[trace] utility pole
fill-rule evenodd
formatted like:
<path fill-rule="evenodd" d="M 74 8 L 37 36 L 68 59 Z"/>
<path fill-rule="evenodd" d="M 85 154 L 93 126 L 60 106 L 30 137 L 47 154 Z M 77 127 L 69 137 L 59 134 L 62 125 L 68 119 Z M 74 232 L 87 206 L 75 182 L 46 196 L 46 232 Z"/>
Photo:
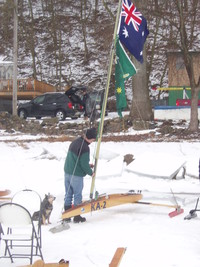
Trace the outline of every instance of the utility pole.
<path fill-rule="evenodd" d="M 18 48 L 18 40 L 17 36 L 18 28 L 18 0 L 13 0 L 14 2 L 14 28 L 13 47 L 13 90 L 12 107 L 12 113 L 13 115 L 17 115 L 17 66 Z"/>

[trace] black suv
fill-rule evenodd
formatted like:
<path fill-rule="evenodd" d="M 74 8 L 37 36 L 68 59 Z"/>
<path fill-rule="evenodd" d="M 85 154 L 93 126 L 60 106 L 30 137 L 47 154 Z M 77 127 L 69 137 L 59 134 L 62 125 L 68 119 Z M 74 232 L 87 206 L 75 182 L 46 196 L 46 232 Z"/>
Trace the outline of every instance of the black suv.
<path fill-rule="evenodd" d="M 73 119 L 79 118 L 77 117 L 80 116 L 79 112 L 75 109 L 73 104 L 65 93 L 59 93 L 61 92 L 57 93 L 46 93 L 42 95 L 36 97 L 30 101 L 26 103 L 23 103 L 19 104 L 18 109 L 18 116 L 25 119 L 28 117 L 37 117 L 35 118 L 39 119 L 42 117 L 56 117 L 60 120 L 65 120 L 66 117 L 70 117 Z"/>

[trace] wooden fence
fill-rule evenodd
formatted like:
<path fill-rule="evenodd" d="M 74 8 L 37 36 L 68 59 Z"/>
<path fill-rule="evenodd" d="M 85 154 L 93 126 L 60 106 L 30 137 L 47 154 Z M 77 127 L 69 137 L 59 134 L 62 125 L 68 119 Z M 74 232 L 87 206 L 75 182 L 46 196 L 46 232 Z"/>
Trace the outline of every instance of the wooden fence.
<path fill-rule="evenodd" d="M 47 92 L 55 92 L 56 90 L 57 89 L 53 86 L 44 82 L 29 78 L 27 79 L 18 79 L 17 88 L 17 94 L 19 99 L 31 99 L 36 96 Z M 13 80 L 11 79 L 7 80 L 1 79 L 0 82 L 0 97 L 3 98 L 9 98 L 12 96 L 13 92 Z"/>

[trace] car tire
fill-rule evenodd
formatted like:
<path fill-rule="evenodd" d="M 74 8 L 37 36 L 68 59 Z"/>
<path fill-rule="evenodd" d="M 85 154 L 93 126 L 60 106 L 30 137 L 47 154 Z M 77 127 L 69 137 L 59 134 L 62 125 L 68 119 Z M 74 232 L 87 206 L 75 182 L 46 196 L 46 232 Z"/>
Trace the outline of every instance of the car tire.
<path fill-rule="evenodd" d="M 20 111 L 19 109 L 18 116 L 22 119 L 26 119 L 27 117 L 27 113 L 25 109 L 21 109 Z"/>
<path fill-rule="evenodd" d="M 64 111 L 63 110 L 60 110 L 56 111 L 55 117 L 56 116 L 57 117 L 59 121 L 65 120 L 65 118 L 66 116 Z"/>

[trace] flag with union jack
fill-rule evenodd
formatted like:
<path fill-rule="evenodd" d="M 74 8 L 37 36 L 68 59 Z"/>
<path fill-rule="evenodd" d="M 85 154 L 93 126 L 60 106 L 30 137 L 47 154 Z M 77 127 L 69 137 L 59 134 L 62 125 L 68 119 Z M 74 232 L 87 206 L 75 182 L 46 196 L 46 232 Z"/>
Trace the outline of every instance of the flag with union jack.
<path fill-rule="evenodd" d="M 142 15 L 136 8 L 134 4 L 129 0 L 123 0 L 122 3 L 122 7 L 119 26 L 118 32 L 120 40 L 133 56 L 141 63 L 143 62 L 143 50 L 144 44 L 149 33 L 146 20 Z"/>

